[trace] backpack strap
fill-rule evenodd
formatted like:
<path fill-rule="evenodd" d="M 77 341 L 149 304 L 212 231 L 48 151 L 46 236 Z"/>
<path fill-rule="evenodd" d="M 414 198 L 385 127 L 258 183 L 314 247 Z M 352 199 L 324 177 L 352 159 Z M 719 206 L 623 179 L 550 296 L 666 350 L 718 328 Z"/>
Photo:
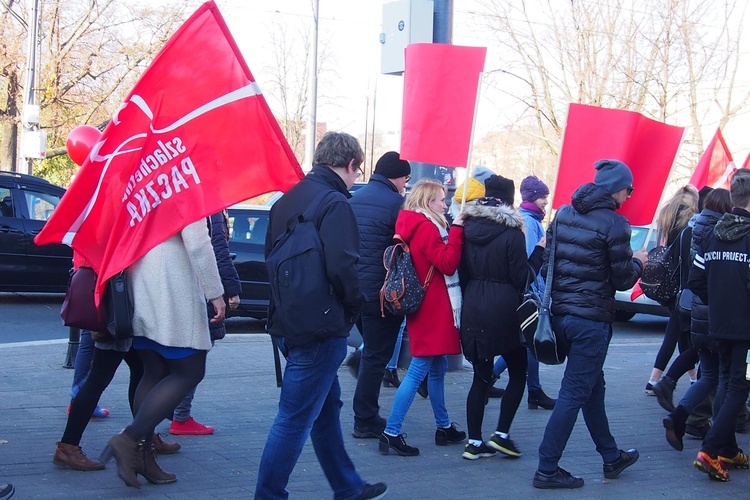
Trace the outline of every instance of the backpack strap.
<path fill-rule="evenodd" d="M 296 213 L 291 216 L 287 222 L 286 227 L 287 232 L 293 228 L 298 223 L 304 221 L 314 221 L 320 207 L 323 206 L 323 203 L 330 194 L 331 196 L 339 191 L 334 190 L 323 190 L 317 194 L 310 202 L 305 210 L 302 214 Z"/>

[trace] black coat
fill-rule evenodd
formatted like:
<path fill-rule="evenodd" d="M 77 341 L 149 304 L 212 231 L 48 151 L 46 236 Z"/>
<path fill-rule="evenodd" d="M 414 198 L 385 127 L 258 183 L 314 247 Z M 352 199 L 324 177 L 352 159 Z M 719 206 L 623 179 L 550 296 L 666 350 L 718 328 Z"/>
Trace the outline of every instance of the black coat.
<path fill-rule="evenodd" d="M 696 216 L 692 234 L 691 255 L 696 255 L 700 252 L 700 248 L 707 235 L 713 232 L 715 226 L 723 214 L 706 209 Z M 702 344 L 698 338 L 696 342 L 696 336 L 706 336 L 709 334 L 708 311 L 708 306 L 703 303 L 697 295 L 693 295 L 691 314 L 691 332 L 694 336 L 693 340 L 693 345 L 697 347 Z"/>
<path fill-rule="evenodd" d="M 360 233 L 360 256 L 358 267 L 360 285 L 367 301 L 379 301 L 379 290 L 383 285 L 385 277 L 385 269 L 383 263 L 383 254 L 387 246 L 392 244 L 397 216 L 404 201 L 404 198 L 389 179 L 379 174 L 373 174 L 368 184 L 355 192 L 350 200 L 351 205 L 357 220 Z"/>
<path fill-rule="evenodd" d="M 742 209 L 735 208 L 731 213 L 724 214 L 713 230 L 704 235 L 689 274 L 688 286 L 709 308 L 710 336 L 719 339 L 750 341 L 750 332 L 747 327 L 750 323 L 750 272 L 748 268 L 750 264 L 750 213 Z"/>
<path fill-rule="evenodd" d="M 277 238 L 286 231 L 288 222 L 294 217 L 301 215 L 321 191 L 337 191 L 340 195 L 325 200 L 317 210 L 314 221 L 325 249 L 325 259 L 328 278 L 344 308 L 348 320 L 356 319 L 360 313 L 363 302 L 357 270 L 360 238 L 355 216 L 348 201 L 351 196 L 343 180 L 331 169 L 325 166 L 314 166 L 312 170 L 273 205 L 270 212 L 270 220 L 266 237 L 265 254 L 268 256 Z M 327 332 L 332 336 L 348 336 L 349 332 Z"/>
<path fill-rule="evenodd" d="M 490 359 L 497 355 L 512 351 L 520 347 L 519 323 L 516 314 L 526 284 L 534 279 L 542 263 L 542 247 L 537 247 L 527 259 L 523 217 L 520 212 L 506 205 L 494 206 L 475 205 L 466 207 L 464 227 L 464 242 L 459 273 L 463 294 L 461 325 L 461 339 L 464 355 L 472 363 Z"/>
<path fill-rule="evenodd" d="M 557 228 L 557 241 L 552 286 L 552 303 L 551 310 L 553 315 L 572 315 L 603 322 L 613 322 L 615 317 L 615 304 L 614 295 L 616 290 L 626 290 L 634 286 L 642 271 L 641 261 L 634 259 L 630 243 L 631 232 L 629 223 L 625 217 L 615 212 L 616 204 L 614 198 L 601 187 L 589 183 L 577 188 L 572 197 L 572 205 L 562 206 L 556 214 Z M 546 262 L 551 247 L 553 222 L 547 232 Z"/>

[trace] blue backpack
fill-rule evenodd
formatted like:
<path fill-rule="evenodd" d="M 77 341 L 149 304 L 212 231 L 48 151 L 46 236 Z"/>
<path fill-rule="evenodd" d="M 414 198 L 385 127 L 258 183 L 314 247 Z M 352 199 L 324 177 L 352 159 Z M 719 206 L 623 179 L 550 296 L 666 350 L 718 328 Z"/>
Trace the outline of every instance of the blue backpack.
<path fill-rule="evenodd" d="M 337 191 L 324 191 L 315 197 L 303 214 L 291 218 L 287 224 L 287 231 L 277 238 L 266 261 L 271 293 L 268 320 L 268 332 L 272 335 L 284 337 L 288 345 L 304 345 L 328 333 L 346 330 L 344 309 L 328 278 L 323 245 L 314 221 L 317 212 L 328 196 L 336 195 Z"/>

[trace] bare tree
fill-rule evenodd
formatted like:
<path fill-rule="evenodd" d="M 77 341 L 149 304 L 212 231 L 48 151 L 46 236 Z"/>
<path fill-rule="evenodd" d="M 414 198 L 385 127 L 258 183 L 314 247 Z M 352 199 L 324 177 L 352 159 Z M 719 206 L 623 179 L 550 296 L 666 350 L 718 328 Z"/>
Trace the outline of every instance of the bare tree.
<path fill-rule="evenodd" d="M 43 4 L 41 19 L 41 66 L 38 73 L 37 103 L 42 107 L 41 124 L 48 132 L 49 158 L 65 153 L 63 146 L 67 134 L 75 125 L 88 124 L 99 125 L 106 122 L 156 53 L 184 20 L 191 0 L 176 0 L 159 7 L 114 0 L 60 0 Z M 22 92 L 19 82 L 23 81 L 27 27 L 22 13 L 31 1 L 4 1 L 8 7 L 0 16 L 0 33 L 2 37 L 0 59 L 2 89 L 0 115 L 0 158 L 3 168 L 14 167 Z M 41 163 L 41 169 L 72 167 L 70 163 L 56 161 L 50 164 Z"/>
<path fill-rule="evenodd" d="M 722 126 L 750 106 L 750 90 L 739 95 L 735 90 L 740 54 L 739 42 L 746 3 L 735 0 L 713 2 L 661 0 L 572 0 L 568 2 L 516 0 L 479 0 L 485 10 L 475 21 L 500 47 L 501 60 L 490 63 L 491 85 L 521 103 L 521 111 L 515 116 L 514 131 L 527 134 L 527 142 L 541 146 L 528 148 L 523 163 L 535 165 L 535 157 L 545 147 L 556 163 L 568 104 L 572 102 L 637 111 L 658 120 L 678 124 L 690 123 L 692 128 L 679 163 L 678 177 L 686 177 L 704 148 L 701 126 L 709 121 Z"/>

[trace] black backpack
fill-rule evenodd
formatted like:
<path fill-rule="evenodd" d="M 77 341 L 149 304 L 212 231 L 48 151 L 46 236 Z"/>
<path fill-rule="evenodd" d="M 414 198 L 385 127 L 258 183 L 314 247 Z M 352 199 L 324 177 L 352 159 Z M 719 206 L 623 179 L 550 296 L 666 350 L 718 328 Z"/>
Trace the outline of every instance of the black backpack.
<path fill-rule="evenodd" d="M 684 229 L 670 246 L 658 246 L 649 251 L 647 260 L 642 273 L 640 286 L 645 295 L 663 305 L 670 303 L 677 295 L 680 290 L 680 258 L 675 255 L 675 245 L 681 245 Z"/>
<path fill-rule="evenodd" d="M 272 335 L 285 337 L 287 343 L 291 345 L 303 345 L 329 333 L 346 330 L 344 309 L 328 278 L 323 245 L 314 221 L 317 212 L 329 195 L 334 196 L 337 191 L 324 191 L 315 197 L 303 214 L 291 218 L 287 224 L 287 231 L 277 238 L 266 261 L 271 292 L 268 322 L 268 332 Z"/>
<path fill-rule="evenodd" d="M 392 315 L 407 315 L 415 313 L 421 304 L 434 272 L 434 265 L 430 266 L 424 285 L 421 284 L 414 268 L 409 248 L 399 235 L 394 235 L 396 243 L 386 248 L 383 257 L 383 263 L 386 270 L 386 276 L 380 294 L 381 315 L 385 317 L 386 308 Z"/>

